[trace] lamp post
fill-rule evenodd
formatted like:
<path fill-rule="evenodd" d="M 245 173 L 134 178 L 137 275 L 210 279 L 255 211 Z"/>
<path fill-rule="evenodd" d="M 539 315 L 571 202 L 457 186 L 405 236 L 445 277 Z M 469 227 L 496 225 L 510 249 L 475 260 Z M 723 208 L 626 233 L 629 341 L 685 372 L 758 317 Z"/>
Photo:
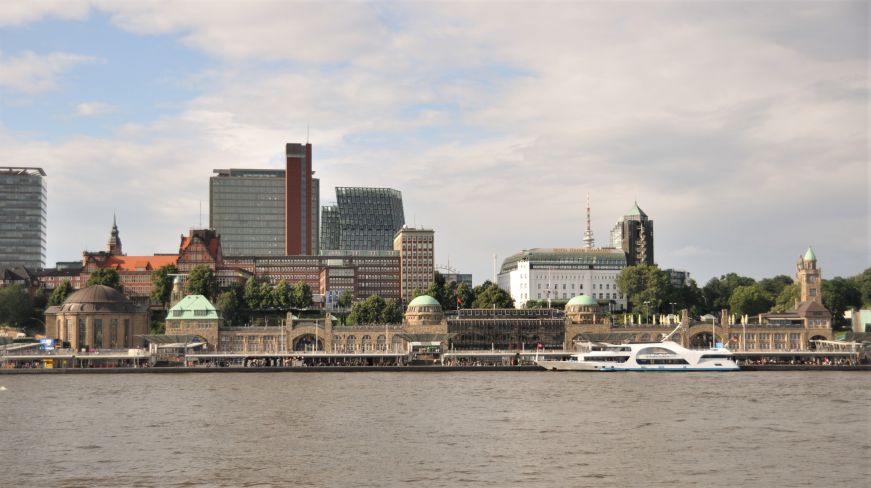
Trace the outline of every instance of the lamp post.
<path fill-rule="evenodd" d="M 646 311 L 645 316 L 645 321 L 649 320 L 650 306 L 650 301 L 644 301 Z"/>

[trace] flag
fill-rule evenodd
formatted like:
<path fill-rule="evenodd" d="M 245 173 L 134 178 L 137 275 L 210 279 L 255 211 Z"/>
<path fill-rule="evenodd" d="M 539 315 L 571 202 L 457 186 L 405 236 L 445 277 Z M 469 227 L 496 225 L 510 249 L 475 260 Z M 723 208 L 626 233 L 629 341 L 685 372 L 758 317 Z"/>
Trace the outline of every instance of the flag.
<path fill-rule="evenodd" d="M 461 297 L 462 296 L 457 295 L 456 298 L 457 302 L 457 306 L 460 307 L 463 305 L 463 301 Z"/>

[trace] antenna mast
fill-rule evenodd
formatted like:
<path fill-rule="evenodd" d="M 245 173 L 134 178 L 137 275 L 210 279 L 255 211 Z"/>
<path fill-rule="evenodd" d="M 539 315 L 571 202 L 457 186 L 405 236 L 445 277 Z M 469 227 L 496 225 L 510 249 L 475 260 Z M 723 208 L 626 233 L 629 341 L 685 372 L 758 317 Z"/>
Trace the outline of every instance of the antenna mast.
<path fill-rule="evenodd" d="M 591 227 L 591 219 L 590 196 L 587 192 L 586 199 L 586 228 L 583 239 L 588 249 L 593 248 L 594 243 L 594 239 L 593 234 Z"/>

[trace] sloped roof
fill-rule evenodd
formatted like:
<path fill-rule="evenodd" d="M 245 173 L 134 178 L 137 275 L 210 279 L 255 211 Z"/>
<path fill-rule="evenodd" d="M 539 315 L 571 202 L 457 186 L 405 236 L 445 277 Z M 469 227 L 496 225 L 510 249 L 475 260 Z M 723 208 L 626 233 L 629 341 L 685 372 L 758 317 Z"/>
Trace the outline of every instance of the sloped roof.
<path fill-rule="evenodd" d="M 220 319 L 220 315 L 212 303 L 204 295 L 188 295 L 181 300 L 170 309 L 167 316 L 167 320 L 213 320 Z"/>
<path fill-rule="evenodd" d="M 177 256 L 173 255 L 162 255 L 158 256 L 108 256 L 103 267 L 115 269 L 117 271 L 130 271 L 155 270 L 165 265 L 175 265 L 177 261 Z"/>
<path fill-rule="evenodd" d="M 815 301 L 807 301 L 800 303 L 796 310 L 796 312 L 798 315 L 803 317 L 807 315 L 812 312 L 824 312 L 827 317 L 831 317 L 831 314 L 827 308 Z"/>
<path fill-rule="evenodd" d="M 626 212 L 625 216 L 630 217 L 635 217 L 635 216 L 643 218 L 647 218 L 647 215 L 638 205 L 635 201 L 633 207 Z"/>
<path fill-rule="evenodd" d="M 817 260 L 814 252 L 811 246 L 809 246 L 803 258 L 804 261 L 815 261 Z"/>

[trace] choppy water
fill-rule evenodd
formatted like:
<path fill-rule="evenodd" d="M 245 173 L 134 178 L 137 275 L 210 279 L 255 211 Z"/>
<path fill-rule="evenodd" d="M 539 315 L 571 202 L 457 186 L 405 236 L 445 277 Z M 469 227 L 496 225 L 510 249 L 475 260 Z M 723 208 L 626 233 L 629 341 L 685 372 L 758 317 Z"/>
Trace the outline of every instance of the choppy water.
<path fill-rule="evenodd" d="M 0 441 L 0 487 L 83 486 L 336 486 L 540 486 L 544 487 L 667 486 L 871 486 L 871 374 L 828 372 L 701 374 L 468 373 L 371 373 L 0 376 Z"/>

